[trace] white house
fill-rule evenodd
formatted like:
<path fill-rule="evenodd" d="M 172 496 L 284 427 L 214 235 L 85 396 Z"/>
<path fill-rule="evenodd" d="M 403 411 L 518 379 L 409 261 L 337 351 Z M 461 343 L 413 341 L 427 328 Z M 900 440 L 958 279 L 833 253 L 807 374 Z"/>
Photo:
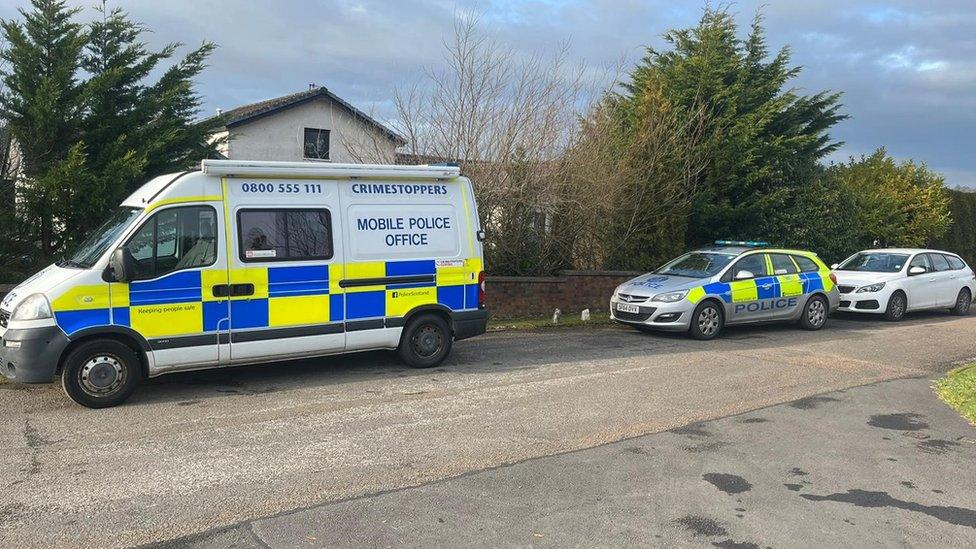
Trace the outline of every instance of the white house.
<path fill-rule="evenodd" d="M 403 137 L 323 87 L 312 86 L 309 90 L 238 107 L 222 112 L 226 125 L 214 138 L 224 138 L 220 153 L 231 159 L 292 161 L 311 160 L 360 163 L 396 163 L 396 149 L 406 143 Z"/>

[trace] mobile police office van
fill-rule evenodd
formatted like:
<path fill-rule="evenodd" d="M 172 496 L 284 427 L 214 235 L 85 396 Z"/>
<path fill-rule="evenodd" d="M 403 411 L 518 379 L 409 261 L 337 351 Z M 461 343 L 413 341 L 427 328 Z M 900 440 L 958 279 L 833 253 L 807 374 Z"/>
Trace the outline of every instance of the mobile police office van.
<path fill-rule="evenodd" d="M 174 372 L 376 349 L 395 349 L 411 367 L 437 366 L 448 354 L 454 341 L 485 332 L 486 323 L 481 232 L 471 183 L 453 166 L 394 166 L 204 160 L 201 170 L 157 177 L 135 192 L 71 257 L 36 274 L 9 293 L 0 304 L 0 374 L 19 382 L 46 382 L 60 374 L 64 390 L 74 401 L 89 407 L 113 406 L 127 398 L 142 378 Z"/>

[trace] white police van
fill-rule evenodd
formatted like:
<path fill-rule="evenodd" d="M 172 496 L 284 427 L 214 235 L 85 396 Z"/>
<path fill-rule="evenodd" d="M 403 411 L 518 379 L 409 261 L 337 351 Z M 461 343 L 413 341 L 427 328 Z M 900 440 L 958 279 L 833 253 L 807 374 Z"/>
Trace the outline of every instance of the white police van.
<path fill-rule="evenodd" d="M 58 374 L 68 396 L 88 407 L 106 407 L 124 402 L 142 379 L 172 372 L 266 362 L 373 349 L 398 349 L 402 359 L 413 367 L 430 367 L 443 362 L 454 341 L 483 333 L 486 327 L 482 238 L 471 182 L 452 166 L 396 166 L 205 160 L 200 170 L 157 177 L 139 188 L 70 258 L 42 270 L 9 293 L 0 304 L 0 375 L 24 383 L 49 382 Z"/>

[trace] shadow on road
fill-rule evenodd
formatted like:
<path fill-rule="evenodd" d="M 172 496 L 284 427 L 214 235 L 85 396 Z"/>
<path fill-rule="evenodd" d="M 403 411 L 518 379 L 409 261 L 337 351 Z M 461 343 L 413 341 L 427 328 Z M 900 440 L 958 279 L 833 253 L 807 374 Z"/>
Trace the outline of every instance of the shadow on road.
<path fill-rule="evenodd" d="M 591 360 L 620 360 L 666 354 L 678 354 L 706 351 L 733 351 L 767 349 L 823 340 L 856 338 L 866 331 L 887 330 L 900 326 L 929 325 L 952 321 L 955 317 L 941 312 L 924 312 L 909 315 L 902 323 L 887 323 L 875 315 L 839 314 L 833 316 L 827 329 L 817 332 L 807 332 L 789 324 L 770 324 L 730 328 L 717 340 L 706 342 L 691 340 L 685 334 L 665 333 L 645 334 L 624 326 L 604 326 L 589 328 L 532 330 L 494 333 L 456 344 L 452 354 L 442 366 L 427 370 L 406 368 L 391 351 L 376 351 L 337 356 L 166 375 L 146 382 L 143 387 L 130 401 L 130 405 L 169 402 L 194 404 L 203 400 L 243 394 L 264 394 L 287 390 L 345 384 L 385 378 L 417 378 L 436 381 L 437 376 L 446 374 L 487 375 L 543 368 L 564 363 Z"/>

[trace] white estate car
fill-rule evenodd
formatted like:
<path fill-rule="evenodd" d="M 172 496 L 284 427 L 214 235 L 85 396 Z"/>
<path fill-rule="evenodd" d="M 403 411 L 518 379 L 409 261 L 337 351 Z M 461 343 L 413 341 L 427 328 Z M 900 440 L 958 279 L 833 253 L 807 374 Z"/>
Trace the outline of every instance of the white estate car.
<path fill-rule="evenodd" d="M 839 311 L 881 314 L 888 320 L 896 321 L 901 319 L 906 312 L 927 309 L 948 309 L 954 314 L 963 315 L 969 312 L 976 290 L 976 273 L 957 255 L 939 250 L 890 248 L 867 250 L 856 253 L 839 264 L 832 265 L 841 296 Z"/>

